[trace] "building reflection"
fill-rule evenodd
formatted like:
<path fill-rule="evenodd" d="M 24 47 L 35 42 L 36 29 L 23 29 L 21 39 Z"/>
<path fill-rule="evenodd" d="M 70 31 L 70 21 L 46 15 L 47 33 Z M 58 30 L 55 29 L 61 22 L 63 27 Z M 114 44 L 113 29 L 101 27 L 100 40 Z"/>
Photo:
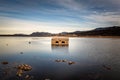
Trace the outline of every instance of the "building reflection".
<path fill-rule="evenodd" d="M 57 46 L 53 45 L 55 46 L 51 45 L 52 51 L 54 53 L 66 54 L 69 53 L 69 47 L 67 46 Z"/>
<path fill-rule="evenodd" d="M 66 54 L 69 53 L 68 47 L 69 45 L 69 38 L 65 37 L 55 37 L 51 39 L 51 43 L 52 51 L 54 53 Z"/>

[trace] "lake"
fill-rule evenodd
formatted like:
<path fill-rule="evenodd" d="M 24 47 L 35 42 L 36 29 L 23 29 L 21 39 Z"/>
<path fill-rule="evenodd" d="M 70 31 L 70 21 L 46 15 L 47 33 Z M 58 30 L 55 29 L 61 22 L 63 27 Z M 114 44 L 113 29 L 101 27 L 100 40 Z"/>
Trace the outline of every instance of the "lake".
<path fill-rule="evenodd" d="M 69 46 L 51 46 L 51 37 L 0 37 L 0 80 L 28 80 L 28 79 L 25 78 L 25 75 L 33 76 L 29 80 L 120 80 L 120 38 L 73 38 L 69 38 Z M 20 77 L 16 76 L 16 72 L 17 72 L 16 66 L 20 65 L 21 64 L 27 64 L 31 66 L 33 70 L 28 71 L 24 71 L 23 75 Z M 58 58 L 60 60 L 68 60 L 64 62 L 57 62 Z M 70 65 L 68 62 L 72 61 L 76 63 Z M 3 64 L 1 63 L 8 60 L 8 64 Z"/>

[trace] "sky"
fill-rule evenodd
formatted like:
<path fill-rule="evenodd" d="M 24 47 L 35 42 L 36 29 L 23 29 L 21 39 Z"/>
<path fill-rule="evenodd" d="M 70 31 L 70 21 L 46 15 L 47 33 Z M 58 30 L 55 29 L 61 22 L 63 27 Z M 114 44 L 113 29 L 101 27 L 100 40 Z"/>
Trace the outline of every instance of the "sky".
<path fill-rule="evenodd" d="M 63 32 L 68 31 L 66 32 L 78 31 L 82 31 L 89 30 L 100 27 L 119 26 L 120 26 L 120 0 L 0 0 L 0 34 L 12 34 L 19 33 L 30 34 L 33 32 L 47 32 L 56 33 Z"/>

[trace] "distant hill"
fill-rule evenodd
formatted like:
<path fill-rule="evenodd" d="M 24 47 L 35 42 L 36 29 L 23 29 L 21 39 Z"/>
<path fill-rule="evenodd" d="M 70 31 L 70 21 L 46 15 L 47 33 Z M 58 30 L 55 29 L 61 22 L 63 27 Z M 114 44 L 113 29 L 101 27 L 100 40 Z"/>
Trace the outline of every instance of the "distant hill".
<path fill-rule="evenodd" d="M 29 35 L 23 34 L 14 34 L 14 36 L 27 36 Z"/>
<path fill-rule="evenodd" d="M 51 33 L 45 32 L 33 32 L 33 33 L 29 35 L 31 36 L 51 36 Z"/>
<path fill-rule="evenodd" d="M 120 26 L 115 26 L 111 27 L 99 28 L 93 29 L 95 30 L 85 31 L 76 31 L 68 34 L 74 34 L 78 36 L 120 36 Z"/>
<path fill-rule="evenodd" d="M 75 37 L 84 36 L 120 36 L 120 26 L 112 26 L 114 27 L 110 27 L 98 28 L 92 30 L 86 31 L 82 31 L 68 32 L 63 32 L 56 34 L 54 34 L 46 32 L 34 32 L 28 35 L 24 34 L 20 34 L 6 35 L 0 35 L 1 36 L 21 36 L 25 37 L 23 36 L 28 37 L 32 37 L 30 36 L 35 37 L 41 37 L 54 36 L 70 36 L 68 37 L 77 36 Z"/>

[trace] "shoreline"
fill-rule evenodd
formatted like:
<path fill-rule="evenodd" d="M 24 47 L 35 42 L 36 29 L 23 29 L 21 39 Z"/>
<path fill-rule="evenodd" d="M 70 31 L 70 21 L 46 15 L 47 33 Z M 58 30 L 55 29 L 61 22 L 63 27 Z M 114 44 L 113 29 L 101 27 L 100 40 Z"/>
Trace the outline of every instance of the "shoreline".
<path fill-rule="evenodd" d="M 1 36 L 0 34 L 0 37 L 70 37 L 83 38 L 120 38 L 120 36 L 20 36 L 8 35 L 3 35 Z"/>

